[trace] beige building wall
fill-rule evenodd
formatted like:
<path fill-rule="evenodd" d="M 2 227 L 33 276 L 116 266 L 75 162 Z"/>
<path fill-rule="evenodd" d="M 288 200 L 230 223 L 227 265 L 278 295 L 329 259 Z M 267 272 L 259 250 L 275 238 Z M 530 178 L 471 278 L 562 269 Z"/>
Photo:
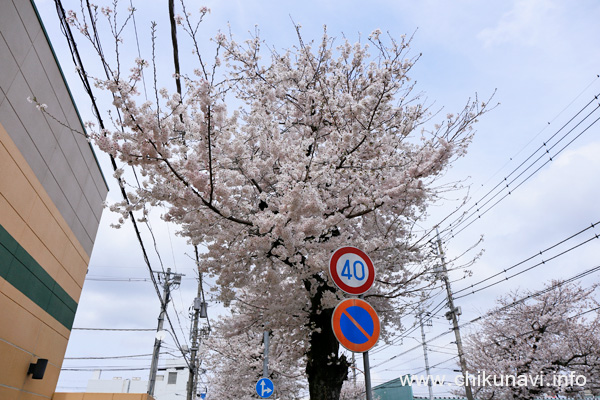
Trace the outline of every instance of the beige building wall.
<path fill-rule="evenodd" d="M 40 400 L 53 398 L 98 226 L 104 200 L 108 190 L 94 154 L 83 134 L 84 129 L 33 3 L 28 0 L 0 0 L 0 400 Z M 32 379 L 28 373 L 29 365 L 41 358 L 49 361 L 43 380 Z M 30 96 L 48 105 L 48 112 L 61 123 L 40 112 L 26 98 Z"/>

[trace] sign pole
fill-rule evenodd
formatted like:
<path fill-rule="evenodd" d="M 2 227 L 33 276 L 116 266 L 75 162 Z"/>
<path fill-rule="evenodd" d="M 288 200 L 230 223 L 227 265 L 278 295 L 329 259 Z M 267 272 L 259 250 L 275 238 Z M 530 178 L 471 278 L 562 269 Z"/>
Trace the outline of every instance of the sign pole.
<path fill-rule="evenodd" d="M 268 398 L 273 394 L 275 389 L 274 384 L 268 377 L 269 372 L 268 367 L 269 338 L 270 334 L 269 330 L 265 330 L 263 334 L 264 351 L 263 364 L 263 378 L 259 379 L 255 387 L 256 393 L 262 398 Z"/>
<path fill-rule="evenodd" d="M 366 400 L 372 400 L 372 387 L 371 382 L 370 365 L 369 354 L 368 349 L 367 351 L 363 352 L 363 363 L 365 379 Z M 362 293 L 359 297 L 361 300 L 363 297 Z"/>
<path fill-rule="evenodd" d="M 264 345 L 264 349 L 263 370 L 263 378 L 268 378 L 268 362 L 269 342 L 269 331 L 264 331 L 263 339 Z"/>
<path fill-rule="evenodd" d="M 365 378 L 365 384 L 367 400 L 372 400 L 372 395 L 371 378 L 370 369 L 369 356 L 368 351 L 367 351 L 363 353 L 364 372 Z"/>
<path fill-rule="evenodd" d="M 332 254 L 329 263 L 329 272 L 333 281 L 338 288 L 349 294 L 358 296 L 358 298 L 341 301 L 335 309 L 332 318 L 332 327 L 336 338 L 342 346 L 353 352 L 362 352 L 363 356 L 366 396 L 367 400 L 373 400 L 369 358 L 368 352 L 377 342 L 380 332 L 380 325 L 379 318 L 372 306 L 362 299 L 364 293 L 370 289 L 374 282 L 375 272 L 373 263 L 366 253 L 354 247 L 345 246 L 338 249 Z"/>

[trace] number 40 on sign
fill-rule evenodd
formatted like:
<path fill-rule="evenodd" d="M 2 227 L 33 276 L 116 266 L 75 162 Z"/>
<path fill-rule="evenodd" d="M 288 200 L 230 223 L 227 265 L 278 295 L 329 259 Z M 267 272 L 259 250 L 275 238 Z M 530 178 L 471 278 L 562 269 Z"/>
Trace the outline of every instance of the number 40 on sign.
<path fill-rule="evenodd" d="M 348 246 L 340 248 L 334 252 L 330 260 L 329 267 L 329 271 L 332 278 L 336 285 L 342 290 L 347 293 L 355 295 L 359 295 L 369 290 L 373 283 L 375 275 L 372 261 L 364 252 L 357 248 Z"/>

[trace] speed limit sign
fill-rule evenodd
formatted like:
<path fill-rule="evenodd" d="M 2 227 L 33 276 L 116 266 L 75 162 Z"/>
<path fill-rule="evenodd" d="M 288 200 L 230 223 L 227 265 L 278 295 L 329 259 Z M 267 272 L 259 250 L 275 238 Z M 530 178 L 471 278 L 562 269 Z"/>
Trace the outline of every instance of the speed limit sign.
<path fill-rule="evenodd" d="M 372 261 L 364 252 L 357 248 L 353 247 L 343 247 L 336 250 L 330 258 L 329 267 L 330 274 L 335 284 L 342 290 L 347 293 L 355 295 L 359 295 L 364 293 L 370 289 L 374 281 L 375 275 L 374 267 Z"/>

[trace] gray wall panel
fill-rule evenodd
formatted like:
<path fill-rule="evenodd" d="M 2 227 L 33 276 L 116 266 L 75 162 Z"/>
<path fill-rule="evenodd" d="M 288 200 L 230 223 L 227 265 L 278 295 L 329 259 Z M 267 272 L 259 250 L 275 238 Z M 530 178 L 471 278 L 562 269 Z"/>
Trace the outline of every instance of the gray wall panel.
<path fill-rule="evenodd" d="M 92 150 L 84 136 L 71 131 L 64 123 L 80 133 L 84 130 L 63 77 L 34 8 L 29 0 L 0 0 L 0 121 L 11 137 L 84 248 L 90 255 L 102 211 L 102 205 L 107 193 L 107 187 Z M 43 114 L 27 101 L 27 96 L 35 96 L 39 102 L 47 104 L 49 113 L 60 122 Z"/>
<path fill-rule="evenodd" d="M 12 84 L 10 89 L 7 94 L 7 98 L 15 111 L 17 116 L 27 133 L 32 138 L 33 147 L 29 146 L 20 150 L 24 155 L 26 160 L 30 153 L 39 153 L 47 163 L 58 145 L 54 136 L 50 128 L 41 112 L 37 110 L 35 106 L 27 101 L 27 97 L 32 93 L 28 84 L 23 75 L 19 73 Z M 44 96 L 42 90 L 38 90 Z M 12 136 L 11 130 L 8 133 Z"/>
<path fill-rule="evenodd" d="M 9 50 L 19 66 L 22 64 L 30 48 L 31 41 L 27 40 L 29 37 L 27 31 L 23 25 L 14 4 L 9 0 L 2 0 L 1 5 L 2 9 L 0 13 L 0 32 L 6 41 L 10 50 Z"/>
<path fill-rule="evenodd" d="M 37 36 L 41 34 L 43 35 L 42 28 L 38 20 L 37 15 L 35 11 L 31 5 L 29 1 L 17 0 L 13 0 L 13 3 L 26 30 L 31 41 L 33 42 Z"/>
<path fill-rule="evenodd" d="M 86 231 L 88 230 L 90 226 L 98 225 L 98 221 L 89 204 L 85 198 L 82 198 L 76 209 L 76 212 L 79 217 L 82 224 Z"/>
<path fill-rule="evenodd" d="M 93 240 L 88 237 L 87 232 L 78 218 L 75 223 L 71 227 L 74 233 L 78 238 L 82 237 L 81 244 L 87 253 L 91 254 L 93 247 Z"/>
<path fill-rule="evenodd" d="M 74 176 L 73 172 L 65 156 L 60 148 L 57 148 L 48 163 L 51 174 L 59 185 L 62 191 L 67 198 L 71 208 L 75 208 L 83 196 L 82 190 Z M 50 175 L 46 176 L 48 180 Z"/>
<path fill-rule="evenodd" d="M 16 76 L 18 72 L 18 66 L 11 53 L 8 46 L 5 41 L 3 36 L 0 33 L 0 53 L 3 57 L 0 57 L 0 87 L 8 89 L 12 83 Z"/>
<path fill-rule="evenodd" d="M 38 180 L 42 181 L 49 172 L 46 163 L 37 151 L 33 142 L 18 117 L 9 100 L 7 99 L 0 106 L 0 122 L 9 134 L 17 147 L 23 153 L 28 152 L 28 156 L 26 158 L 29 165 L 36 174 Z"/>
<path fill-rule="evenodd" d="M 87 194 L 93 192 L 97 190 L 97 183 L 91 175 L 88 175 L 84 183 L 83 188 L 85 194 L 86 192 L 86 198 L 94 214 L 96 219 L 99 221 L 101 217 L 103 206 L 104 199 L 99 196 L 87 196 Z"/>
<path fill-rule="evenodd" d="M 64 194 L 62 189 L 59 184 L 50 172 L 45 178 L 42 183 L 47 193 L 52 199 L 55 205 L 59 210 L 65 210 L 60 213 L 71 228 L 76 223 L 77 217 L 74 208 L 72 208 L 70 203 Z"/>

